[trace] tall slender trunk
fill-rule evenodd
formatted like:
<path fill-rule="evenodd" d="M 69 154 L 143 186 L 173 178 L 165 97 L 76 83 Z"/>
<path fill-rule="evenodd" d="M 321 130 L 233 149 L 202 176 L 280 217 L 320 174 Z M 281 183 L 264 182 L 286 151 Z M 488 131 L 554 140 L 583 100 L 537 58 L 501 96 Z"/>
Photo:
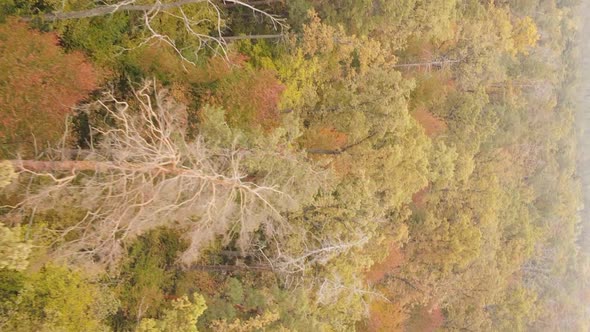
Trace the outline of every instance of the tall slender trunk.
<path fill-rule="evenodd" d="M 461 62 L 459 61 L 461 60 L 441 60 L 437 61 L 422 62 L 412 63 L 398 64 L 391 66 L 394 68 L 419 68 L 424 67 L 429 68 L 429 69 L 433 67 L 442 68 L 448 65 L 450 65 Z"/>
<path fill-rule="evenodd" d="M 375 136 L 375 132 L 366 137 L 352 144 L 346 146 L 339 149 L 332 149 L 334 150 L 326 149 L 308 149 L 307 152 L 313 154 L 335 155 L 339 155 L 352 148 L 363 143 L 364 142 Z"/>
<path fill-rule="evenodd" d="M 92 9 L 66 12 L 62 12 L 48 13 L 33 17 L 21 17 L 21 20 L 30 21 L 36 18 L 46 21 L 52 21 L 70 19 L 74 19 L 87 18 L 107 15 L 123 11 L 137 11 L 144 12 L 165 10 L 183 6 L 183 5 L 201 3 L 207 2 L 207 0 L 178 0 L 180 1 L 169 3 L 161 3 L 142 5 L 133 4 L 101 6 Z"/>
<path fill-rule="evenodd" d="M 222 272 L 245 271 L 249 271 L 253 270 L 260 271 L 272 271 L 271 266 L 267 265 L 249 265 L 251 266 L 245 265 L 204 265 L 197 264 L 189 266 L 189 270 L 206 271 L 213 271 L 217 272 L 222 271 Z"/>
<path fill-rule="evenodd" d="M 284 37 L 286 35 L 282 34 L 264 34 L 262 35 L 251 35 L 231 36 L 225 36 L 222 38 L 226 41 L 240 40 L 244 40 L 249 39 L 247 40 L 258 39 L 280 39 Z"/>
<path fill-rule="evenodd" d="M 84 171 L 91 171 L 104 172 L 115 167 L 115 163 L 109 162 L 78 160 L 50 161 L 28 160 L 9 160 L 9 161 L 15 169 L 19 171 L 48 172 L 61 172 Z"/>
<path fill-rule="evenodd" d="M 286 0 L 257 0 L 253 1 L 243 1 L 247 4 L 253 6 L 271 5 L 276 4 L 286 4 Z M 224 3 L 223 6 L 227 8 L 230 8 L 238 6 L 238 4 L 234 3 Z"/>

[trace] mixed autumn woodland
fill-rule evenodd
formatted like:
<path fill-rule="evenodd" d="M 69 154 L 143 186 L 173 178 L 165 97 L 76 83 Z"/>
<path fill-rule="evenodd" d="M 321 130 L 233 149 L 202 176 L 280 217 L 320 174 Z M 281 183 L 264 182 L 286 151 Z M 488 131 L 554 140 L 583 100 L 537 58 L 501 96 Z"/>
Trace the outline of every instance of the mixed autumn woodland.
<path fill-rule="evenodd" d="M 162 0 L 63 0 L 3 0 L 0 11 L 0 331 L 578 331 L 590 329 L 590 212 L 588 161 L 587 103 L 590 90 L 588 53 L 588 4 L 575 0 Z"/>

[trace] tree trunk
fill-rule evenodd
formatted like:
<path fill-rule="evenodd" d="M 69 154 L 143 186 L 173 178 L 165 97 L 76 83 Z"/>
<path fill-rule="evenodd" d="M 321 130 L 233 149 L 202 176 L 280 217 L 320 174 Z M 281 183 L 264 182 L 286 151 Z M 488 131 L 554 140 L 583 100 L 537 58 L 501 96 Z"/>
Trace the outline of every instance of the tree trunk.
<path fill-rule="evenodd" d="M 223 272 L 244 271 L 254 270 L 259 271 L 272 271 L 272 268 L 268 265 L 250 265 L 252 266 L 244 265 L 205 265 L 195 264 L 197 265 L 192 265 L 188 268 L 189 270 L 206 271 L 213 271 L 217 272 L 221 271 Z"/>
<path fill-rule="evenodd" d="M 268 34 L 264 35 L 250 35 L 232 36 L 228 36 L 222 37 L 224 41 L 242 40 L 249 39 L 247 40 L 258 39 L 280 39 L 284 37 L 286 35 L 282 34 Z"/>
<path fill-rule="evenodd" d="M 169 3 L 161 3 L 145 5 L 135 5 L 137 4 L 101 6 L 86 10 L 66 12 L 60 12 L 44 14 L 33 17 L 22 17 L 21 20 L 30 21 L 37 17 L 45 21 L 52 21 L 70 19 L 74 19 L 87 18 L 107 15 L 122 11 L 139 11 L 143 12 L 164 10 L 178 7 L 189 4 L 203 3 L 208 1 L 206 0 L 180 0 L 180 1 Z"/>
<path fill-rule="evenodd" d="M 447 65 L 454 64 L 460 62 L 460 60 L 439 60 L 441 61 L 436 61 L 424 62 L 414 63 L 398 64 L 391 66 L 394 68 L 416 68 L 425 67 L 430 69 L 432 67 L 442 68 Z"/>
<path fill-rule="evenodd" d="M 388 274 L 387 276 L 401 281 L 413 289 L 419 292 L 424 294 L 425 292 L 420 288 L 412 283 L 412 282 L 405 278 L 391 274 Z"/>
<path fill-rule="evenodd" d="M 331 149 L 308 149 L 307 152 L 313 154 L 335 155 L 338 155 L 356 146 L 361 144 L 366 141 L 375 136 L 375 133 L 373 133 L 355 143 L 354 143 L 339 149 L 329 150 Z"/>
<path fill-rule="evenodd" d="M 81 171 L 91 171 L 101 173 L 112 171 L 135 172 L 143 173 L 175 175 L 179 175 L 186 172 L 190 172 L 191 170 L 179 168 L 173 165 L 164 166 L 156 166 L 150 165 L 150 167 L 137 163 L 117 163 L 109 161 L 77 160 L 49 161 L 29 160 L 8 160 L 17 171 L 25 171 L 39 173 L 62 172 L 74 173 Z M 223 183 L 221 179 L 214 182 Z"/>
<path fill-rule="evenodd" d="M 168 3 L 159 3 L 141 5 L 137 4 L 117 4 L 105 6 L 101 6 L 90 9 L 84 10 L 65 12 L 58 12 L 42 14 L 37 16 L 31 16 L 21 17 L 20 19 L 27 22 L 37 19 L 44 21 L 51 21 L 88 18 L 103 16 L 113 14 L 117 12 L 154 12 L 175 8 L 191 4 L 205 3 L 209 0 L 179 0 L 179 1 Z M 261 4 L 270 4 L 283 1 L 279 0 L 266 0 L 249 2 L 245 2 L 229 0 L 222 0 L 225 7 L 244 6 L 251 9 L 255 6 Z M 282 34 L 267 34 L 265 35 L 254 35 L 234 36 L 220 37 L 226 41 L 253 39 L 279 39 L 285 36 Z"/>
<path fill-rule="evenodd" d="M 283 5 L 287 2 L 284 0 L 258 0 L 254 1 L 248 1 L 250 2 L 245 1 L 243 2 L 251 6 L 271 5 L 276 4 L 283 4 Z M 224 3 L 224 7 L 228 8 L 232 8 L 238 6 L 238 4 L 234 3 Z"/>
<path fill-rule="evenodd" d="M 104 172 L 115 167 L 115 165 L 111 162 L 87 161 L 81 160 L 49 161 L 27 160 L 9 160 L 9 161 L 17 171 L 49 172 L 55 171 L 60 172 L 89 171 Z"/>

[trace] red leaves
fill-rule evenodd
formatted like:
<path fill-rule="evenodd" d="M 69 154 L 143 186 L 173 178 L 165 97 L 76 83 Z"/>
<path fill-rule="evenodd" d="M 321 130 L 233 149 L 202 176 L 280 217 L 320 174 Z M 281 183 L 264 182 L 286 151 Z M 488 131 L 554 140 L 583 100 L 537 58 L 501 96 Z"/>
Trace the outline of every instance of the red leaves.
<path fill-rule="evenodd" d="M 372 285 L 377 284 L 383 280 L 388 274 L 393 272 L 404 263 L 405 257 L 398 245 L 392 242 L 389 247 L 389 253 L 385 260 L 381 262 L 375 264 L 367 271 L 365 276 L 367 281 Z"/>
<path fill-rule="evenodd" d="M 341 132 L 330 126 L 331 127 L 324 127 L 314 128 L 310 129 L 306 135 L 305 140 L 305 144 L 308 149 L 314 149 L 337 150 L 344 148 L 347 145 L 348 139 L 347 133 Z"/>
<path fill-rule="evenodd" d="M 70 113 L 72 107 L 98 86 L 96 70 L 87 62 L 82 54 L 77 52 L 65 54 L 58 44 L 58 37 L 51 33 L 42 33 L 30 29 L 23 23 L 13 20 L 9 20 L 0 27 L 0 106 L 0 138 L 19 143 L 32 143 L 34 137 L 39 144 L 56 139 L 62 134 L 66 114 Z"/>
<path fill-rule="evenodd" d="M 281 93 L 284 91 L 285 87 L 279 82 L 274 73 L 268 70 L 263 70 L 253 77 L 250 88 L 250 94 L 247 98 L 251 102 L 254 109 L 256 110 L 254 120 L 262 126 L 266 130 L 273 129 L 279 125 L 280 115 L 277 107 L 280 99 Z"/>
<path fill-rule="evenodd" d="M 420 107 L 413 112 L 412 115 L 416 120 L 424 129 L 427 136 L 432 138 L 444 132 L 448 128 L 445 122 L 439 118 L 436 117 L 430 112 L 426 109 L 422 107 Z"/>
<path fill-rule="evenodd" d="M 255 70 L 248 68 L 235 68 L 235 70 L 219 81 L 218 88 L 211 94 L 205 94 L 202 102 L 222 106 L 225 110 L 228 123 L 233 127 L 246 128 L 261 128 L 266 131 L 270 131 L 280 125 L 280 113 L 278 106 L 281 95 L 285 88 L 283 84 L 278 80 L 274 71 L 263 69 Z"/>

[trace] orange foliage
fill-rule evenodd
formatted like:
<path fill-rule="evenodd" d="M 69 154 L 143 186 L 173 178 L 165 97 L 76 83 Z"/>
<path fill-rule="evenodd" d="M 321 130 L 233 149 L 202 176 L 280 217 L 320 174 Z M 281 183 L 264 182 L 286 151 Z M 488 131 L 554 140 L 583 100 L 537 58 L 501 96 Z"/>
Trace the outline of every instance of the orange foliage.
<path fill-rule="evenodd" d="M 210 58 L 204 67 L 197 68 L 190 80 L 191 82 L 198 83 L 205 83 L 217 81 L 225 78 L 230 75 L 233 71 L 238 70 L 243 68 L 248 58 L 247 56 L 239 53 L 229 53 L 228 58 L 216 57 Z"/>
<path fill-rule="evenodd" d="M 181 82 L 189 81 L 189 77 L 194 76 L 197 69 L 196 67 L 185 63 L 182 59 L 163 42 L 146 45 L 140 48 L 136 48 L 128 55 L 132 61 L 133 65 L 137 66 L 140 70 L 148 75 L 155 75 L 159 80 Z"/>
<path fill-rule="evenodd" d="M 426 109 L 421 107 L 415 110 L 412 115 L 416 120 L 424 129 L 427 136 L 432 138 L 438 135 L 443 132 L 447 129 L 446 123 L 442 120 L 436 117 Z"/>
<path fill-rule="evenodd" d="M 176 82 L 173 82 L 170 87 L 170 91 L 169 92 L 173 99 L 180 103 L 184 105 L 190 105 L 191 101 L 190 90 L 190 86 Z"/>
<path fill-rule="evenodd" d="M 270 131 L 280 125 L 280 113 L 278 105 L 282 93 L 286 87 L 277 79 L 274 71 L 264 69 L 260 70 L 253 70 L 237 66 L 233 67 L 227 67 L 227 73 L 225 69 L 225 65 L 217 60 L 213 60 L 208 66 L 210 71 L 209 76 L 202 76 L 198 79 L 207 80 L 219 80 L 216 89 L 205 91 L 201 97 L 201 104 L 219 105 L 225 109 L 227 122 L 232 126 L 246 129 L 251 128 L 261 128 L 266 131 Z"/>
<path fill-rule="evenodd" d="M 309 149 L 315 149 L 336 150 L 344 148 L 346 146 L 348 139 L 347 135 L 345 133 L 338 131 L 333 127 L 322 127 L 318 128 L 313 128 L 308 131 L 305 136 L 304 141 L 305 146 Z"/>
<path fill-rule="evenodd" d="M 330 163 L 332 169 L 335 173 L 337 175 L 342 178 L 343 177 L 347 175 L 354 170 L 354 158 L 350 155 L 341 155 L 343 156 L 339 156 Z"/>
<path fill-rule="evenodd" d="M 194 286 L 197 287 L 202 294 L 213 295 L 218 293 L 220 285 L 216 281 L 211 275 L 210 273 L 202 271 L 196 271 L 194 274 Z"/>
<path fill-rule="evenodd" d="M 361 326 L 361 330 L 368 331 L 381 331 L 385 332 L 394 331 L 403 331 L 405 323 L 409 317 L 404 306 L 404 301 L 387 302 L 377 299 L 370 304 L 369 313 L 369 318 L 365 326 Z M 392 242 L 389 247 L 388 256 L 381 262 L 375 264 L 365 273 L 365 278 L 369 284 L 375 285 L 384 280 L 387 275 L 393 272 L 404 263 L 405 257 L 398 245 Z M 381 292 L 387 294 L 389 289 L 379 286 Z"/>
<path fill-rule="evenodd" d="M 141 71 L 150 75 L 154 75 L 162 80 L 178 83 L 209 83 L 217 81 L 227 77 L 235 70 L 242 68 L 247 59 L 247 56 L 237 53 L 232 53 L 228 54 L 227 58 L 217 56 L 209 58 L 204 65 L 194 65 L 186 63 L 177 53 L 172 50 L 163 43 L 154 43 L 134 50 L 130 54 L 130 58 L 134 60 L 133 62 Z"/>
<path fill-rule="evenodd" d="M 276 78 L 275 73 L 269 70 L 262 70 L 254 75 L 252 79 L 251 85 L 247 87 L 244 96 L 244 105 L 251 104 L 255 111 L 254 121 L 262 126 L 266 131 L 279 126 L 280 114 L 277 106 L 281 95 L 285 88 L 285 86 Z"/>
<path fill-rule="evenodd" d="M 417 86 L 412 92 L 411 105 L 412 109 L 426 108 L 428 109 L 443 104 L 449 94 L 456 90 L 456 84 L 452 77 L 451 71 L 447 69 L 439 69 L 423 73 L 419 73 L 413 72 L 411 76 L 415 78 L 417 82 Z"/>
<path fill-rule="evenodd" d="M 200 294 L 211 296 L 218 294 L 221 286 L 216 280 L 210 272 L 204 271 L 187 271 L 180 285 L 177 285 L 180 291 L 178 294 L 182 294 L 192 292 L 197 289 Z"/>
<path fill-rule="evenodd" d="M 55 34 L 43 33 L 29 29 L 25 24 L 13 19 L 0 26 L 0 140 L 13 143 L 33 143 L 33 134 L 38 144 L 44 144 L 61 136 L 64 126 L 65 117 L 71 112 L 71 108 L 99 86 L 96 70 L 86 60 L 82 54 L 77 52 L 65 54 L 58 45 L 58 38 Z"/>
<path fill-rule="evenodd" d="M 429 314 L 430 325 L 432 329 L 432 331 L 436 331 L 437 329 L 443 325 L 445 318 L 443 313 L 441 309 L 437 304 L 430 309 Z"/>
<path fill-rule="evenodd" d="M 431 40 L 412 37 L 408 40 L 406 48 L 404 50 L 404 56 L 408 59 L 412 59 L 412 62 L 427 62 L 433 60 L 435 51 L 433 46 Z"/>
<path fill-rule="evenodd" d="M 415 207 L 418 208 L 423 208 L 425 207 L 427 195 L 429 191 L 429 187 L 427 186 L 412 195 L 412 201 Z"/>
<path fill-rule="evenodd" d="M 370 316 L 368 321 L 362 330 L 373 332 L 390 332 L 403 331 L 405 321 L 409 318 L 403 307 L 398 303 L 391 303 L 379 300 L 377 300 L 370 304 Z"/>
<path fill-rule="evenodd" d="M 405 258 L 399 247 L 395 244 L 391 243 L 389 250 L 389 253 L 385 260 L 379 263 L 374 264 L 369 270 L 366 274 L 366 280 L 371 284 L 375 284 L 382 280 L 387 274 L 393 271 L 403 263 Z"/>
<path fill-rule="evenodd" d="M 457 44 L 458 43 L 460 34 L 459 33 L 459 25 L 457 22 L 453 22 L 452 24 L 451 22 L 451 28 L 453 32 L 453 37 L 441 43 L 437 48 L 437 52 L 440 54 L 444 54 L 455 48 L 456 48 Z"/>
<path fill-rule="evenodd" d="M 433 305 L 421 307 L 415 310 L 410 320 L 409 320 L 405 330 L 410 331 L 414 331 L 433 332 L 443 325 L 444 321 L 444 316 L 441 310 L 438 305 L 434 304 Z"/>
<path fill-rule="evenodd" d="M 327 127 L 313 127 L 308 130 L 302 138 L 300 142 L 306 149 L 329 150 L 337 151 L 346 147 L 348 143 L 348 135 L 335 129 L 334 127 L 329 126 Z M 341 177 L 345 176 L 353 170 L 353 162 L 350 155 L 332 155 L 312 154 L 310 157 L 318 161 L 321 160 L 329 160 L 328 166 L 334 170 L 335 174 Z"/>
<path fill-rule="evenodd" d="M 495 173 L 499 175 L 499 179 L 503 182 L 512 183 L 516 181 L 524 176 L 526 176 L 526 172 L 519 160 L 521 157 L 513 151 L 511 151 L 510 147 L 504 147 L 498 149 L 495 151 L 496 157 L 492 162 L 493 162 Z"/>

